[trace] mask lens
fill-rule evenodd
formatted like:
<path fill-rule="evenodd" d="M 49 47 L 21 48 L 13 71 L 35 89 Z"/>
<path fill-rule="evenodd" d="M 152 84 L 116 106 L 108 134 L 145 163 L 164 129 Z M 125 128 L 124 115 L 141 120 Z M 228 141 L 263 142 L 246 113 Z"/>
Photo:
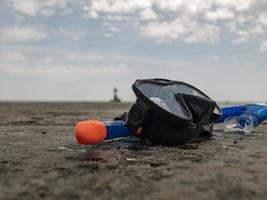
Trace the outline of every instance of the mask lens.
<path fill-rule="evenodd" d="M 188 118 L 188 113 L 183 106 L 180 105 L 177 100 L 177 94 L 188 94 L 205 98 L 207 97 L 205 96 L 194 88 L 188 85 L 176 83 L 174 84 L 164 84 L 149 82 L 140 82 L 137 86 L 137 87 L 145 96 L 156 104 L 163 109 L 173 114 L 181 117 Z"/>

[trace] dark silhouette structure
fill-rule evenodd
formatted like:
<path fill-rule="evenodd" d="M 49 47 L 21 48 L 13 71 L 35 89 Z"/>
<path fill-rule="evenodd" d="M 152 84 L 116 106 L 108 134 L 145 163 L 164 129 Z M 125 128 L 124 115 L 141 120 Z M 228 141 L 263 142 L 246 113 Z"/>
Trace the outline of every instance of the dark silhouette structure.
<path fill-rule="evenodd" d="M 114 96 L 112 102 L 121 102 L 121 101 L 117 94 L 118 93 L 118 89 L 115 87 L 113 91 L 114 91 Z"/>

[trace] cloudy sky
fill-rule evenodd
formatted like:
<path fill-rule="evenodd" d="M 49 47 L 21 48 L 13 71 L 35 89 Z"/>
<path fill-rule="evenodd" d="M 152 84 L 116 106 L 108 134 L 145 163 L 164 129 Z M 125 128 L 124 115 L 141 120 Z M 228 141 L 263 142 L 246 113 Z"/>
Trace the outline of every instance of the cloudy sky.
<path fill-rule="evenodd" d="M 160 77 L 184 81 L 197 86 L 211 97 L 219 101 L 267 101 L 267 0 L 74 0 L 0 0 L 0 100 L 96 100 L 108 100 L 112 97 L 113 87 L 117 85 L 121 99 L 129 101 L 135 98 L 131 89 L 131 85 L 135 79 Z"/>

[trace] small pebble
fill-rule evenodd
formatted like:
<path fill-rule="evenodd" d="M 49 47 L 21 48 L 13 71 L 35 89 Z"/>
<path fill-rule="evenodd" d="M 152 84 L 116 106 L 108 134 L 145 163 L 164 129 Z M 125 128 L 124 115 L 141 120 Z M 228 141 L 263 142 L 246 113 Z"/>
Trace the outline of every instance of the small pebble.
<path fill-rule="evenodd" d="M 210 140 L 216 140 L 216 136 L 214 134 L 211 138 L 210 136 Z"/>
<path fill-rule="evenodd" d="M 135 161 L 137 159 L 133 158 L 126 158 L 127 161 Z"/>
<path fill-rule="evenodd" d="M 233 144 L 237 144 L 239 142 L 235 140 L 234 139 Z"/>
<path fill-rule="evenodd" d="M 58 150 L 67 150 L 67 147 L 61 146 L 63 147 L 57 147 Z"/>
<path fill-rule="evenodd" d="M 81 152 L 86 152 L 86 149 L 79 149 L 76 151 Z"/>

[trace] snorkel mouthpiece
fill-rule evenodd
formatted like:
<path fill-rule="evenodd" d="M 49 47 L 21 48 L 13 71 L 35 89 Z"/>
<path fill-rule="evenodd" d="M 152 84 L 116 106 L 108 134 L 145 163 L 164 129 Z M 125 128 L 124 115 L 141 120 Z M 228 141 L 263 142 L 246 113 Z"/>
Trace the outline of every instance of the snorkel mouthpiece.
<path fill-rule="evenodd" d="M 93 145 L 98 144 L 105 140 L 108 140 L 116 138 L 127 137 L 129 136 L 129 133 L 127 129 L 123 120 L 109 121 L 101 122 L 103 121 L 91 120 L 86 120 L 88 121 L 83 121 L 78 123 L 75 128 L 75 135 L 76 139 L 79 144 L 88 145 Z"/>
<path fill-rule="evenodd" d="M 104 123 L 104 122 L 93 120 L 89 120 L 87 121 L 83 121 L 78 123 L 75 128 L 75 133 L 76 139 L 79 144 L 85 144 L 83 145 L 92 144 L 97 144 L 105 140 L 107 133 L 106 127 Z"/>
<path fill-rule="evenodd" d="M 215 101 L 211 100 L 208 96 L 196 88 L 186 83 L 164 79 L 148 79 L 144 80 L 137 80 L 132 87 L 137 98 L 136 102 L 132 107 L 128 113 L 128 116 L 126 122 L 126 126 L 130 133 L 147 140 L 154 144 L 173 145 L 185 144 L 195 137 L 200 133 L 205 131 L 205 127 L 209 126 L 211 130 L 213 122 L 219 118 L 221 114 L 220 108 L 218 106 Z"/>

